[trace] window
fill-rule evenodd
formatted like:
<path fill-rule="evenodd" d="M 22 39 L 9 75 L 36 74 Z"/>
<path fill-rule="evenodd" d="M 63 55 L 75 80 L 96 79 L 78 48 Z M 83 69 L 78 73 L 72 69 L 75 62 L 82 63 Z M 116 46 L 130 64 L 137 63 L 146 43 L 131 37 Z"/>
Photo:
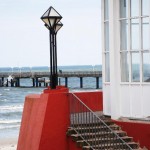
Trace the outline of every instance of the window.
<path fill-rule="evenodd" d="M 131 56 L 132 60 L 131 58 L 132 62 L 131 60 L 132 70 L 132 81 L 135 82 L 139 82 L 140 80 L 140 56 L 138 52 L 132 52 L 131 54 L 132 58 Z"/>
<path fill-rule="evenodd" d="M 127 18 L 128 16 L 128 0 L 120 0 L 120 17 L 123 18 Z"/>
<path fill-rule="evenodd" d="M 128 53 L 126 52 L 122 52 L 121 55 L 121 78 L 122 82 L 129 82 L 129 66 Z"/>
<path fill-rule="evenodd" d="M 128 20 L 124 19 L 126 20 L 121 20 L 120 23 L 121 28 L 120 26 L 121 30 L 120 31 L 121 37 L 121 50 L 127 50 L 128 46 L 128 39 L 129 41 L 128 37 L 129 39 L 128 32 Z"/>
<path fill-rule="evenodd" d="M 147 48 L 147 51 L 150 47 L 150 45 L 149 38 L 150 40 L 149 35 L 150 32 L 149 27 L 149 19 L 147 16 L 146 18 L 142 18 L 142 49 L 146 50 Z"/>
<path fill-rule="evenodd" d="M 131 17 L 134 17 L 139 16 L 139 11 L 140 13 L 139 8 L 139 0 L 131 0 L 131 4 L 130 2 L 131 7 L 130 12 L 131 10 Z"/>
<path fill-rule="evenodd" d="M 120 49 L 121 77 L 121 82 L 150 82 L 150 30 L 150 20 L 149 16 L 150 12 L 150 0 L 120 0 L 120 20 L 119 18 L 120 24 Z"/>
<path fill-rule="evenodd" d="M 144 52 L 143 55 L 143 81 L 146 82 L 150 82 L 150 52 L 148 51 L 146 52 Z"/>
<path fill-rule="evenodd" d="M 110 82 L 110 67 L 109 52 L 109 0 L 105 0 L 104 3 L 104 34 L 105 38 L 104 36 L 105 44 L 104 43 L 105 50 L 104 52 L 105 56 L 105 82 Z"/>
<path fill-rule="evenodd" d="M 131 49 L 134 50 L 139 50 L 140 48 L 140 42 L 139 37 L 140 39 L 139 26 L 139 19 L 131 19 Z"/>
<path fill-rule="evenodd" d="M 150 6 L 149 8 L 150 4 L 150 1 L 148 0 L 142 0 L 142 16 L 149 16 L 150 10 Z"/>
<path fill-rule="evenodd" d="M 110 0 L 105 0 L 104 3 L 104 20 L 109 20 L 109 6 L 108 1 Z"/>

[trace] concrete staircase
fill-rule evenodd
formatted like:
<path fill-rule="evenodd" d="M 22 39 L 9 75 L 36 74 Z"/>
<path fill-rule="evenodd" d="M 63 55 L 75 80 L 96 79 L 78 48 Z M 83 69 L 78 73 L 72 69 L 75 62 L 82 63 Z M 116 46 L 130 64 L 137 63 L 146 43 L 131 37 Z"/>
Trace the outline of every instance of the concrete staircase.
<path fill-rule="evenodd" d="M 139 145 L 139 144 L 134 142 L 132 137 L 127 136 L 127 133 L 121 130 L 121 127 L 120 127 L 113 122 L 109 117 L 106 117 L 102 115 L 103 116 L 99 116 L 102 121 L 104 121 L 104 124 L 97 122 L 88 123 L 88 124 L 83 122 L 83 123 L 74 124 L 73 127 L 69 127 L 66 135 L 72 137 L 73 141 L 75 141 L 80 148 L 81 146 L 83 150 L 142 150 Z M 107 130 L 108 126 L 111 130 Z M 114 136 L 114 134 L 116 134 L 119 136 Z M 106 123 L 107 126 L 105 126 Z"/>

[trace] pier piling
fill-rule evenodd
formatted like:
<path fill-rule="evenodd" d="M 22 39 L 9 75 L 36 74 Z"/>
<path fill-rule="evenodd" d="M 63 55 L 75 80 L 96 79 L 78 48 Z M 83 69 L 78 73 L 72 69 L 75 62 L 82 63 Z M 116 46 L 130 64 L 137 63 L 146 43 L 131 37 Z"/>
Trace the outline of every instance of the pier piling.
<path fill-rule="evenodd" d="M 61 85 L 61 78 L 58 78 L 59 83 L 58 81 L 59 85 Z"/>
<path fill-rule="evenodd" d="M 96 77 L 96 89 L 99 89 L 99 77 Z"/>
<path fill-rule="evenodd" d="M 83 77 L 80 77 L 80 88 L 83 88 Z"/>
<path fill-rule="evenodd" d="M 46 86 L 45 79 L 44 77 L 44 88 Z"/>
<path fill-rule="evenodd" d="M 0 79 L 0 87 L 2 87 L 2 79 Z"/>
<path fill-rule="evenodd" d="M 38 87 L 38 77 L 36 77 L 36 87 Z"/>
<path fill-rule="evenodd" d="M 6 87 L 8 87 L 8 78 L 6 82 Z"/>
<path fill-rule="evenodd" d="M 14 87 L 14 83 L 12 78 L 10 83 L 11 85 L 11 87 Z"/>
<path fill-rule="evenodd" d="M 68 77 L 65 77 L 65 86 L 68 87 Z"/>
<path fill-rule="evenodd" d="M 16 78 L 16 87 L 20 87 L 20 78 Z"/>
<path fill-rule="evenodd" d="M 32 82 L 34 88 L 35 86 L 35 78 L 32 78 Z"/>
<path fill-rule="evenodd" d="M 2 86 L 4 86 L 4 77 L 2 77 Z"/>

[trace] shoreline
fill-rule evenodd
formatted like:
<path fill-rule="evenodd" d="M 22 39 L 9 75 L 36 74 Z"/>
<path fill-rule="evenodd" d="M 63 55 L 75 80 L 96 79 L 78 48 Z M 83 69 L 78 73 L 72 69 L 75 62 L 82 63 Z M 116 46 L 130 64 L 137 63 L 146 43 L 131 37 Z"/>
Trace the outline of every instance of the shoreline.
<path fill-rule="evenodd" d="M 1 137 L 0 142 L 0 150 L 16 150 L 17 148 L 17 144 L 18 140 L 17 136 L 15 139 L 15 137 L 13 138 L 6 138 L 2 139 Z"/>

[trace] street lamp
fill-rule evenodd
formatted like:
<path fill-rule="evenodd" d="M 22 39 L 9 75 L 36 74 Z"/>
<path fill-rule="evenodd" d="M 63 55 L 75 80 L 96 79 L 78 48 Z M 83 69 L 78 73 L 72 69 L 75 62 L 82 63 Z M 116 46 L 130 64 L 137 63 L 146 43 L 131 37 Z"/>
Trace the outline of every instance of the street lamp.
<path fill-rule="evenodd" d="M 63 18 L 62 17 L 53 7 L 50 7 L 42 16 L 41 18 L 44 23 L 45 23 L 45 27 L 49 30 L 50 40 L 50 85 L 51 89 L 56 89 L 57 84 L 58 86 L 58 82 L 57 65 L 57 46 L 56 37 L 58 30 L 64 25 L 59 21 Z"/>

